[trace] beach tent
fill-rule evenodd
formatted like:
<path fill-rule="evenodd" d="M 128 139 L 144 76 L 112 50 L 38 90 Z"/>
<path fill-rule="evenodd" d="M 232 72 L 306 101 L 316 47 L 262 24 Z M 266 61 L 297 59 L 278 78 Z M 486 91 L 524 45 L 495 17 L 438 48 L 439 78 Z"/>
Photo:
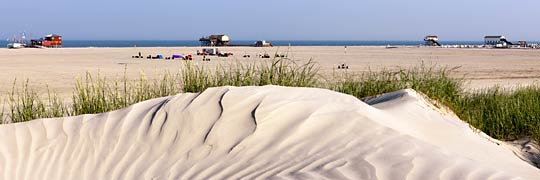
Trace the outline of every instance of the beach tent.
<path fill-rule="evenodd" d="M 172 59 L 183 59 L 183 56 L 181 55 L 172 55 Z"/>
<path fill-rule="evenodd" d="M 158 54 L 157 57 L 157 59 L 163 59 L 163 56 L 160 54 Z"/>

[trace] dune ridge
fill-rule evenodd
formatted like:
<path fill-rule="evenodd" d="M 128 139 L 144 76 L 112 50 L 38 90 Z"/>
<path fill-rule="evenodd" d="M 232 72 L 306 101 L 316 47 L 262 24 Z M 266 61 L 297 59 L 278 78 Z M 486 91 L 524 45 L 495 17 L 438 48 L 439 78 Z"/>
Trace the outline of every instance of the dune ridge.
<path fill-rule="evenodd" d="M 266 86 L 262 87 L 224 87 L 212 88 L 197 94 L 190 93 L 150 100 L 119 110 L 101 114 L 49 119 L 42 119 L 16 124 L 0 125 L 0 179 L 524 179 L 540 178 L 540 170 L 519 159 L 503 142 L 498 142 L 474 131 L 452 114 L 441 113 L 413 90 L 402 90 L 390 98 L 385 96 L 369 105 L 351 96 L 321 89 Z"/>

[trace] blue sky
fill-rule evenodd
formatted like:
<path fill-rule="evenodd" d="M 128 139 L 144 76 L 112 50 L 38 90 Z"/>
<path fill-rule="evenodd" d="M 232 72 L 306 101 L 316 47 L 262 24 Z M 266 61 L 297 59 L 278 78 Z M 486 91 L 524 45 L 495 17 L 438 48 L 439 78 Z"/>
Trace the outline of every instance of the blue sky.
<path fill-rule="evenodd" d="M 540 0 L 534 0 L 381 0 L 373 1 L 351 0 L 218 0 L 92 0 L 6 0 L 1 3 L 2 20 L 0 22 L 0 38 L 6 39 L 24 31 L 32 37 L 39 37 L 49 33 L 64 35 L 64 39 L 83 40 L 195 40 L 204 35 L 215 33 L 226 33 L 236 40 L 256 40 L 260 39 L 275 40 L 421 40 L 424 35 L 431 34 L 439 35 L 442 40 L 482 40 L 483 35 L 504 35 L 511 40 L 540 40 Z"/>

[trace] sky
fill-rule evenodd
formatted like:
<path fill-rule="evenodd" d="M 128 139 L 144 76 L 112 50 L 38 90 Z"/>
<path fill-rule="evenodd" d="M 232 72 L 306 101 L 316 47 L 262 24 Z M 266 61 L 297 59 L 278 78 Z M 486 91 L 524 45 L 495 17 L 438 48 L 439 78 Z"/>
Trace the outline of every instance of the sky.
<path fill-rule="evenodd" d="M 504 35 L 511 41 L 521 40 L 536 41 L 540 40 L 540 0 L 534 0 L 359 0 L 205 0 L 29 0 L 1 0 L 0 11 L 2 15 L 0 22 L 0 38 L 5 39 L 26 32 L 29 37 L 38 38 L 50 33 L 60 34 L 67 40 L 198 40 L 202 35 L 217 34 L 228 34 L 234 40 L 411 40 L 422 40 L 425 35 L 438 35 L 440 40 L 475 41 L 482 41 L 485 35 Z"/>

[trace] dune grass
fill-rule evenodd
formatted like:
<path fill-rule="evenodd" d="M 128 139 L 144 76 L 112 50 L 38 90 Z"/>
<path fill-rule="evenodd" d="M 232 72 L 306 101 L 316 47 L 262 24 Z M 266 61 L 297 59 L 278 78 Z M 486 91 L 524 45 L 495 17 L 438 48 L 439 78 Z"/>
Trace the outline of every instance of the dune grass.
<path fill-rule="evenodd" d="M 17 82 L 15 79 L 12 90 L 9 93 L 7 101 L 8 106 L 10 111 L 7 115 L 7 119 L 5 119 L 4 110 L 4 106 L 2 109 L 2 122 L 4 123 L 9 122 L 14 123 L 28 121 L 33 119 L 42 118 L 60 117 L 64 116 L 66 111 L 63 104 L 57 96 L 53 93 L 47 90 L 47 98 L 44 100 L 39 96 L 37 91 L 29 87 L 29 79 L 21 83 L 21 89 L 17 88 Z"/>
<path fill-rule="evenodd" d="M 40 91 L 30 88 L 28 79 L 19 86 L 15 82 L 12 90 L 6 99 L 8 105 L 6 112 L 0 118 L 1 123 L 17 123 L 39 118 L 57 117 L 106 112 L 122 108 L 145 100 L 172 95 L 183 92 L 200 92 L 210 87 L 225 86 L 251 86 L 274 85 L 302 87 L 316 87 L 329 89 L 348 94 L 361 98 L 408 88 L 412 88 L 449 107 L 462 119 L 491 136 L 503 140 L 512 140 L 525 137 L 530 137 L 540 142 L 540 86 L 525 86 L 510 90 L 497 87 L 468 92 L 463 89 L 463 78 L 456 78 L 451 75 L 454 69 L 422 64 L 412 68 L 393 70 L 371 71 L 357 74 L 353 73 L 335 73 L 329 77 L 323 77 L 319 74 L 317 65 L 312 61 L 299 64 L 292 60 L 283 58 L 273 60 L 249 63 L 236 63 L 224 64 L 213 69 L 209 69 L 189 62 L 182 64 L 178 73 L 165 72 L 157 79 L 149 79 L 143 74 L 136 80 L 128 80 L 125 74 L 120 78 L 109 80 L 99 75 L 93 76 L 87 72 L 83 78 L 76 79 L 74 91 L 70 100 L 63 101 L 47 89 L 47 97 L 43 98 L 39 96 Z"/>
<path fill-rule="evenodd" d="M 330 89 L 360 98 L 378 95 L 403 89 L 410 88 L 420 91 L 437 100 L 440 101 L 449 103 L 455 101 L 459 98 L 462 91 L 463 79 L 454 78 L 449 76 L 454 69 L 449 69 L 445 67 L 429 66 L 422 64 L 421 65 L 407 69 L 392 70 L 370 71 L 358 74 L 352 74 L 348 73 L 336 76 L 334 73 L 334 79 L 339 78 L 332 83 Z"/>
<path fill-rule="evenodd" d="M 187 61 L 181 69 L 182 87 L 184 92 L 200 92 L 210 87 L 229 86 L 253 86 L 276 85 L 284 86 L 307 87 L 315 87 L 317 84 L 317 80 L 318 68 L 316 68 L 315 63 L 311 60 L 303 64 L 298 64 L 294 61 L 289 59 L 282 58 L 269 61 L 265 61 L 258 63 L 238 63 L 228 64 L 228 66 L 221 65 L 210 71 L 200 66 L 196 66 Z"/>
<path fill-rule="evenodd" d="M 128 80 L 125 74 L 121 79 L 117 79 L 113 81 L 108 81 L 105 77 L 101 77 L 99 74 L 94 78 L 90 73 L 86 73 L 85 78 L 79 78 L 76 80 L 75 87 L 72 97 L 72 103 L 67 114 L 71 115 L 75 115 L 99 113 L 120 109 L 139 102 L 155 98 L 167 96 L 180 93 L 180 87 L 177 81 L 179 75 L 166 72 L 156 80 L 148 80 L 145 75 L 141 73 L 138 80 L 132 81 Z"/>
<path fill-rule="evenodd" d="M 453 109 L 461 118 L 469 123 L 473 126 L 483 131 L 487 134 L 497 139 L 512 140 L 524 137 L 531 137 L 540 143 L 540 86 L 536 85 L 519 87 L 513 90 L 496 87 L 478 90 L 472 93 L 463 96 Z"/>
<path fill-rule="evenodd" d="M 352 95 L 359 98 L 373 96 L 398 90 L 408 88 L 412 88 L 425 94 L 432 99 L 436 100 L 451 109 L 463 120 L 467 122 L 472 126 L 497 139 L 504 140 L 514 140 L 526 137 L 529 137 L 540 143 L 540 86 L 536 85 L 523 86 L 512 89 L 505 89 L 498 87 L 477 90 L 473 92 L 465 91 L 463 87 L 464 79 L 450 76 L 454 68 L 451 69 L 443 67 L 421 65 L 408 69 L 373 71 L 357 74 L 347 74 L 336 81 L 329 89 Z"/>
<path fill-rule="evenodd" d="M 93 76 L 90 72 L 76 79 L 71 99 L 64 102 L 54 93 L 50 92 L 47 87 L 47 97 L 39 97 L 40 91 L 30 88 L 28 80 L 19 85 L 15 82 L 7 100 L 9 112 L 1 116 L 2 123 L 14 123 L 28 121 L 33 119 L 81 115 L 100 113 L 120 109 L 145 100 L 177 94 L 183 92 L 200 92 L 210 87 L 225 86 L 256 86 L 274 84 L 272 85 L 314 87 L 316 83 L 317 70 L 313 61 L 303 64 L 297 64 L 292 60 L 281 58 L 266 62 L 241 64 L 237 63 L 226 66 L 220 66 L 213 70 L 206 69 L 202 66 L 196 66 L 187 61 L 180 68 L 179 73 L 174 74 L 166 71 L 156 79 L 149 80 L 142 72 L 137 80 L 128 80 L 125 71 L 123 76 L 114 80 L 109 80 L 99 74 Z"/>

